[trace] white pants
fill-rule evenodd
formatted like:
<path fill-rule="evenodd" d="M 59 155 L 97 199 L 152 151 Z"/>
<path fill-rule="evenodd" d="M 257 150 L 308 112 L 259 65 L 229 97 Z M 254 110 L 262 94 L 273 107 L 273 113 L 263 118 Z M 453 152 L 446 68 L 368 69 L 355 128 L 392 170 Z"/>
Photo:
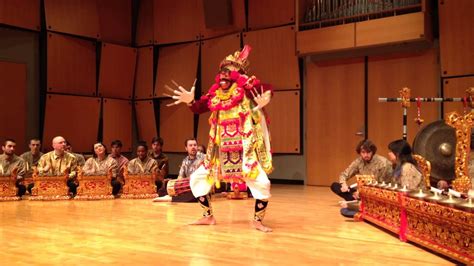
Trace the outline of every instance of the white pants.
<path fill-rule="evenodd" d="M 209 171 L 202 164 L 190 177 L 190 184 L 191 190 L 193 194 L 196 198 L 207 195 L 211 191 L 212 185 L 207 180 L 207 176 L 209 175 Z M 251 191 L 254 198 L 262 200 L 271 198 L 270 189 L 271 184 L 266 174 L 259 164 L 258 166 L 259 174 L 255 180 L 244 180 Z"/>

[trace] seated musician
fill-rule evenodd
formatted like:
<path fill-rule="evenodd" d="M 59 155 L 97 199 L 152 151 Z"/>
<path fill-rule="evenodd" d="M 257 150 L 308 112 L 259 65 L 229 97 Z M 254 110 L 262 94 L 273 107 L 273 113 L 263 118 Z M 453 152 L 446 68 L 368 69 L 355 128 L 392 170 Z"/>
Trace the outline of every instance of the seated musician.
<path fill-rule="evenodd" d="M 396 183 L 400 186 L 411 190 L 415 190 L 422 189 L 425 187 L 422 173 L 418 170 L 416 161 L 412 155 L 412 151 L 411 147 L 407 141 L 401 139 L 391 142 L 388 146 L 389 151 L 388 156 L 389 158 L 396 166 L 393 173 L 393 177 L 392 182 Z"/>
<path fill-rule="evenodd" d="M 128 173 L 132 175 L 145 174 L 156 174 L 158 167 L 157 161 L 153 159 L 149 156 L 147 152 L 148 148 L 146 142 L 140 141 L 137 146 L 136 149 L 137 158 L 133 159 L 128 163 L 127 168 Z"/>
<path fill-rule="evenodd" d="M 29 141 L 29 147 L 30 151 L 26 152 L 19 156 L 25 161 L 26 174 L 25 174 L 27 177 L 32 176 L 33 170 L 33 168 L 37 167 L 39 160 L 43 154 L 40 150 L 41 150 L 41 143 L 42 142 L 38 139 L 34 138 Z M 33 182 L 27 186 L 27 190 L 31 195 L 31 191 L 34 186 Z"/>
<path fill-rule="evenodd" d="M 67 185 L 69 188 L 69 193 L 74 197 L 77 193 L 78 182 L 77 181 L 77 161 L 76 157 L 72 154 L 65 151 L 65 147 L 66 143 L 65 139 L 61 136 L 53 137 L 52 143 L 53 151 L 47 153 L 42 156 L 39 161 L 38 166 L 38 175 L 53 175 L 58 176 L 67 174 L 68 178 L 67 181 Z"/>
<path fill-rule="evenodd" d="M 85 159 L 83 155 L 78 153 L 74 153 L 72 149 L 72 146 L 70 142 L 66 140 L 66 142 L 65 151 L 70 153 L 75 156 L 77 161 L 77 165 L 81 167 L 84 166 L 85 162 Z"/>
<path fill-rule="evenodd" d="M 129 161 L 126 157 L 121 154 L 121 149 L 123 145 L 121 141 L 119 140 L 113 140 L 111 144 L 111 152 L 109 155 L 109 157 L 114 159 L 117 163 L 118 167 L 117 180 L 120 185 L 120 187 L 116 186 L 113 186 L 113 190 L 112 193 L 113 195 L 117 195 L 120 193 L 122 186 L 124 183 L 124 177 L 123 172 L 127 165 Z"/>
<path fill-rule="evenodd" d="M 373 142 L 369 140 L 361 140 L 356 147 L 356 151 L 359 157 L 351 163 L 347 169 L 342 172 L 339 178 L 339 182 L 334 182 L 331 186 L 332 191 L 347 201 L 351 201 L 355 200 L 354 196 L 352 195 L 357 189 L 348 187 L 347 180 L 358 174 L 369 175 L 374 175 L 378 182 L 390 182 L 392 174 L 392 165 L 385 157 L 375 154 L 377 149 L 377 148 Z"/>
<path fill-rule="evenodd" d="M 185 148 L 188 154 L 183 160 L 179 172 L 178 179 L 175 184 L 181 181 L 183 185 L 179 186 L 185 191 L 181 193 L 175 190 L 178 195 L 172 197 L 168 194 L 167 189 L 167 185 L 169 178 L 164 180 L 165 185 L 159 190 L 159 196 L 152 201 L 159 202 L 167 201 L 178 202 L 196 202 L 196 199 L 193 195 L 190 189 L 189 182 L 190 175 L 203 163 L 206 154 L 198 153 L 197 148 L 197 140 L 193 138 L 185 139 Z"/>
<path fill-rule="evenodd" d="M 163 181 L 167 176 L 169 172 L 169 160 L 167 156 L 162 152 L 162 150 L 164 143 L 163 139 L 160 137 L 153 137 L 151 144 L 152 148 L 148 153 L 150 157 L 157 161 L 158 166 L 157 175 L 157 179 L 155 182 L 156 188 L 157 186 L 157 192 L 164 185 Z"/>
<path fill-rule="evenodd" d="M 93 149 L 94 147 L 94 156 L 86 161 L 84 166 L 82 170 L 84 175 L 107 175 L 110 171 L 112 175 L 111 185 L 113 188 L 113 192 L 115 192 L 114 196 L 117 197 L 122 185 L 117 179 L 118 167 L 117 161 L 112 158 L 107 156 L 106 150 L 106 146 L 100 142 L 94 144 Z"/>
<path fill-rule="evenodd" d="M 18 193 L 16 194 L 20 197 L 26 193 L 26 187 L 22 183 L 25 173 L 25 165 L 24 160 L 15 154 L 16 142 L 12 139 L 6 139 L 2 145 L 3 154 L 0 157 L 0 176 L 7 176 L 16 175 L 16 182 L 15 184 L 18 189 Z"/>

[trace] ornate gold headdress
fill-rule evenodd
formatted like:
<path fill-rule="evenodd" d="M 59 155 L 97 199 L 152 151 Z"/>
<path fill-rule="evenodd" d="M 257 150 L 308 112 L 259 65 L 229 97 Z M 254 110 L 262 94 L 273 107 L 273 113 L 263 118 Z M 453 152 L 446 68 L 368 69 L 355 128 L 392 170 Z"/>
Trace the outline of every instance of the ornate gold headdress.
<path fill-rule="evenodd" d="M 252 48 L 248 45 L 245 45 L 242 51 L 237 51 L 233 54 L 228 55 L 220 64 L 221 69 L 229 66 L 234 67 L 236 71 L 240 71 L 241 70 L 245 72 L 247 72 L 249 66 L 249 62 L 247 59 L 250 52 Z"/>

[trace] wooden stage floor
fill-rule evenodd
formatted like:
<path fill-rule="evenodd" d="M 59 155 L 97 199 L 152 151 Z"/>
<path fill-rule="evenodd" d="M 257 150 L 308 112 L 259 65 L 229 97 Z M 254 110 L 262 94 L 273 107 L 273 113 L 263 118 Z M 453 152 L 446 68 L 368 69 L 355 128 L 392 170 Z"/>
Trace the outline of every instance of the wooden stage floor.
<path fill-rule="evenodd" d="M 200 217 L 201 211 L 197 203 L 153 203 L 149 200 L 125 200 L 36 202 L 25 200 L 17 202 L 0 202 L 0 265 L 78 265 L 114 264 L 127 265 L 286 265 L 332 264 L 351 265 L 377 265 L 381 264 L 400 265 L 452 265 L 452 262 L 411 244 L 400 242 L 397 237 L 364 222 L 354 222 L 341 216 L 337 203 L 338 199 L 328 188 L 293 185 L 273 185 L 271 199 L 265 221 L 275 231 L 271 233 L 264 233 L 254 230 L 249 221 L 253 215 L 254 200 L 232 200 L 217 199 L 213 203 L 217 226 L 190 226 L 186 224 Z"/>

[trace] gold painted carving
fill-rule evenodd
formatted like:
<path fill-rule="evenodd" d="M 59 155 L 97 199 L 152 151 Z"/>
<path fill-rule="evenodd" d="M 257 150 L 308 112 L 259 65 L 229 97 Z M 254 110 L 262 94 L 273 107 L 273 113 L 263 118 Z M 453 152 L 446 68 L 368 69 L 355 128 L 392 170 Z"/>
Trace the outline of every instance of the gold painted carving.
<path fill-rule="evenodd" d="M 431 186 L 430 182 L 431 166 L 430 162 L 420 155 L 415 154 L 413 157 L 417 162 L 418 166 L 422 173 L 426 188 L 428 188 Z"/>
<path fill-rule="evenodd" d="M 39 175 L 37 169 L 33 173 L 33 180 L 35 185 L 32 190 L 32 195 L 28 200 L 59 200 L 70 199 L 69 190 L 67 185 L 68 175 L 67 173 L 63 175 L 58 176 L 52 175 Z"/>
<path fill-rule="evenodd" d="M 79 186 L 77 189 L 77 196 L 73 199 L 78 200 L 88 200 L 109 199 L 113 199 L 111 182 L 112 176 L 112 172 L 111 168 L 107 175 L 85 175 L 80 169 L 78 176 Z"/>
<path fill-rule="evenodd" d="M 410 98 L 411 92 L 409 88 L 405 87 L 399 91 L 400 94 L 400 98 L 402 98 L 401 104 L 403 108 L 407 108 L 410 107 Z"/>
<path fill-rule="evenodd" d="M 125 183 L 123 187 L 123 192 L 121 198 L 143 199 L 148 198 L 152 198 L 157 197 L 155 181 L 155 176 L 152 174 L 144 174 L 132 175 L 125 171 L 124 174 L 125 179 Z"/>
<path fill-rule="evenodd" d="M 0 201 L 12 201 L 21 199 L 17 196 L 16 178 L 16 175 L 9 175 L 7 176 L 0 176 Z"/>
<path fill-rule="evenodd" d="M 450 125 L 451 127 L 455 128 L 456 139 L 457 141 L 456 146 L 455 169 L 455 173 L 456 177 L 452 184 L 454 189 L 463 193 L 467 193 L 471 186 L 471 180 L 468 174 L 468 153 L 470 149 L 471 128 L 473 127 L 474 123 L 474 113 L 470 112 L 465 115 L 460 115 L 456 112 L 448 113 L 445 119 L 446 124 Z"/>
<path fill-rule="evenodd" d="M 356 179 L 359 187 L 363 186 L 361 185 L 366 185 L 371 182 L 374 182 L 376 180 L 374 175 L 356 175 Z"/>
<path fill-rule="evenodd" d="M 407 239 L 466 264 L 474 264 L 474 213 L 469 212 L 438 204 L 424 201 L 419 199 L 409 197 L 401 192 L 397 192 L 381 188 L 368 186 L 362 186 L 359 189 L 363 207 L 363 213 L 359 215 L 361 219 L 367 220 L 391 231 L 398 233 L 401 227 L 406 228 L 406 234 Z M 404 210 L 406 213 L 406 220 L 401 220 L 400 218 Z"/>

